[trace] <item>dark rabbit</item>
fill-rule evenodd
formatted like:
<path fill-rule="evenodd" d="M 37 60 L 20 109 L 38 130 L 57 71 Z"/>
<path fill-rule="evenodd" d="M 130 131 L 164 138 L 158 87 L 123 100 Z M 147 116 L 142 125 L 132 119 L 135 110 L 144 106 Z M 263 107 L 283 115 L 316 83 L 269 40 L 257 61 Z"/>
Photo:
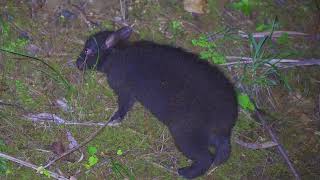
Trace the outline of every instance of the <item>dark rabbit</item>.
<path fill-rule="evenodd" d="M 231 132 L 237 118 L 238 112 L 238 105 L 235 91 L 232 85 L 222 72 L 216 67 L 209 64 L 205 61 L 199 59 L 197 55 L 185 51 L 179 48 L 172 47 L 167 45 L 161 45 L 147 41 L 128 42 L 127 40 L 132 32 L 131 27 L 125 27 L 115 32 L 107 31 L 100 32 L 90 37 L 86 42 L 85 47 L 76 63 L 79 69 L 95 69 L 106 74 L 109 85 L 118 96 L 118 110 L 113 116 L 109 122 L 110 126 L 121 122 L 136 100 L 138 101 L 164 124 L 168 127 L 177 147 L 185 156 L 193 161 L 192 165 L 178 170 L 178 173 L 185 178 L 194 178 L 204 174 L 209 169 L 212 164 L 215 166 L 219 165 L 228 159 L 231 151 L 230 140 Z M 209 151 L 209 147 L 215 147 L 215 153 L 213 154 Z"/>

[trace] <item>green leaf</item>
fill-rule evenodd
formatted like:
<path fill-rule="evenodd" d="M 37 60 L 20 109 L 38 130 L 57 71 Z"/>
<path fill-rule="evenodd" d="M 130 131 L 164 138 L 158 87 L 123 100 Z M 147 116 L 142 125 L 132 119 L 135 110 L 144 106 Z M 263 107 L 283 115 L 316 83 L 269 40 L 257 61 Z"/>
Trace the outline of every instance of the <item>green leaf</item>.
<path fill-rule="evenodd" d="M 42 174 L 48 177 L 49 179 L 51 176 L 48 170 L 46 170 L 43 166 L 39 166 L 36 170 L 37 173 Z"/>
<path fill-rule="evenodd" d="M 99 159 L 95 156 L 90 156 L 88 160 L 89 165 L 88 163 L 88 165 L 91 167 L 96 164 L 97 164 L 98 160 Z"/>
<path fill-rule="evenodd" d="M 117 151 L 117 155 L 122 155 L 123 153 L 121 149 L 118 149 Z"/>
<path fill-rule="evenodd" d="M 238 102 L 241 107 L 246 110 L 249 110 L 254 111 L 255 108 L 253 103 L 251 102 L 249 97 L 248 95 L 244 93 L 240 93 L 239 95 L 238 93 L 237 99 L 238 97 Z"/>
<path fill-rule="evenodd" d="M 50 178 L 51 176 L 48 170 L 44 170 L 43 173 L 46 177 Z"/>
<path fill-rule="evenodd" d="M 97 148 L 93 146 L 89 146 L 87 150 L 87 152 L 90 154 L 88 155 L 94 156 L 97 152 Z"/>
<path fill-rule="evenodd" d="M 249 16 L 252 10 L 252 7 L 250 3 L 249 4 L 249 0 L 239 0 L 241 1 L 232 3 L 232 6 L 233 8 L 238 10 L 245 14 L 247 16 Z"/>

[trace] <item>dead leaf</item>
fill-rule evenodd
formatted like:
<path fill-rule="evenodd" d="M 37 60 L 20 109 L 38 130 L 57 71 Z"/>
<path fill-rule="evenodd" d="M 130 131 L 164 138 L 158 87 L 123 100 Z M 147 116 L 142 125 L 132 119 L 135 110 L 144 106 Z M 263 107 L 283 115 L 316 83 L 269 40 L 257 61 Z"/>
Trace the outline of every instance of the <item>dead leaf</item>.
<path fill-rule="evenodd" d="M 56 141 L 58 142 L 53 142 L 51 146 L 51 150 L 55 153 L 53 154 L 59 155 L 63 154 L 65 152 L 65 148 L 62 142 L 60 141 Z"/>
<path fill-rule="evenodd" d="M 204 8 L 206 5 L 207 1 L 205 0 L 184 0 L 184 9 L 189 12 L 194 13 L 203 14 L 204 12 Z"/>

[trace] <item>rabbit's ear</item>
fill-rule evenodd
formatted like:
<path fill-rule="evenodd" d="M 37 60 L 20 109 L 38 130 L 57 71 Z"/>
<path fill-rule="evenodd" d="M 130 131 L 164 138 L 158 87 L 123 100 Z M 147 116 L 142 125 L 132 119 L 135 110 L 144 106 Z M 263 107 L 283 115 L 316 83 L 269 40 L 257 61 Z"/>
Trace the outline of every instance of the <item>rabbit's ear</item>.
<path fill-rule="evenodd" d="M 108 49 L 113 47 L 120 41 L 127 40 L 129 39 L 131 34 L 132 34 L 132 28 L 128 26 L 125 26 L 109 35 L 106 39 L 104 44 L 103 49 Z"/>

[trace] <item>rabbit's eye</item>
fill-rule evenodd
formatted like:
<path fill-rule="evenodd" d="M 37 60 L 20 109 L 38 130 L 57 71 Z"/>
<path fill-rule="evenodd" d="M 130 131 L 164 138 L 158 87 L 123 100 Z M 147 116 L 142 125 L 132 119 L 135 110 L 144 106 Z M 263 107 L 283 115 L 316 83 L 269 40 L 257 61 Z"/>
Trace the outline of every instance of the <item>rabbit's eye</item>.
<path fill-rule="evenodd" d="M 91 49 L 85 49 L 85 54 L 88 55 L 90 50 Z"/>

